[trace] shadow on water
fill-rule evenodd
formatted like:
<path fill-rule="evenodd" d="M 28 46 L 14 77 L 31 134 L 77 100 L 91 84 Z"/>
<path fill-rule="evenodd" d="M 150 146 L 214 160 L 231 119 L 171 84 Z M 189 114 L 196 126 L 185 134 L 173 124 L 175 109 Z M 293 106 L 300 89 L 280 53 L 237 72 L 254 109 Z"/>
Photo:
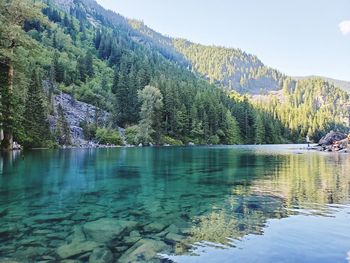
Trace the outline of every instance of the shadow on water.
<path fill-rule="evenodd" d="M 205 260 L 216 254 L 211 248 L 225 248 L 234 253 L 233 247 L 240 245 L 239 240 L 251 235 L 264 236 L 271 220 L 297 217 L 301 215 L 326 217 L 333 216 L 343 208 L 348 208 L 350 176 L 350 159 L 348 155 L 333 155 L 314 153 L 295 154 L 291 151 L 276 150 L 276 146 L 266 147 L 245 147 L 138 148 L 98 149 L 84 149 L 26 152 L 23 159 L 20 154 L 0 157 L 0 258 L 10 257 L 19 260 L 24 258 L 36 261 L 51 257 L 58 261 L 57 249 L 73 242 L 77 229 L 83 229 L 87 222 L 108 218 L 138 222 L 137 226 L 105 244 L 116 259 L 132 258 L 146 242 L 159 242 L 151 246 L 155 253 L 141 255 L 145 257 L 156 258 L 157 252 L 165 253 L 167 258 L 181 262 L 190 262 L 191 258 Z M 85 262 L 92 251 L 75 254 L 70 257 Z M 130 238 L 132 230 L 138 233 L 139 238 Z M 198 248 L 205 248 L 206 253 L 199 253 Z M 344 235 L 350 240 L 350 231 Z M 86 240 L 92 238 L 85 233 Z M 247 253 L 253 252 L 246 248 Z"/>

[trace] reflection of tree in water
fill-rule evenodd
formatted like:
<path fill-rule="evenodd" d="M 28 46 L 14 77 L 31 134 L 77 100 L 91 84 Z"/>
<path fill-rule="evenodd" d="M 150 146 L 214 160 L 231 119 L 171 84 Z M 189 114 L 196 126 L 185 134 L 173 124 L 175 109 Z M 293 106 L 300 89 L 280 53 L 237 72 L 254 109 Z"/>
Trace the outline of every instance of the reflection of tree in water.
<path fill-rule="evenodd" d="M 263 234 L 267 219 L 282 218 L 298 213 L 298 209 L 304 209 L 300 211 L 325 215 L 330 212 L 327 204 L 341 204 L 348 201 L 350 189 L 350 161 L 350 155 L 326 155 L 315 153 L 300 155 L 285 155 L 273 166 L 269 167 L 269 175 L 254 178 L 250 183 L 234 186 L 232 190 L 232 195 L 228 197 L 227 202 L 220 209 L 194 219 L 195 224 L 191 231 L 191 236 L 185 241 L 189 244 L 206 241 L 218 244 L 231 245 L 235 243 L 231 240 L 236 240 L 248 234 Z"/>
<path fill-rule="evenodd" d="M 349 174 L 350 168 L 350 156 L 346 155 L 324 155 L 316 153 L 317 154 L 299 155 L 291 155 L 285 156 L 285 162 L 281 165 L 276 167 L 274 171 L 268 176 L 253 181 L 252 187 L 253 193 L 267 194 L 281 197 L 284 201 L 284 205 L 288 208 L 299 208 L 321 210 L 326 209 L 325 204 L 337 204 L 345 202 L 349 197 L 350 186 L 349 188 L 350 178 Z"/>

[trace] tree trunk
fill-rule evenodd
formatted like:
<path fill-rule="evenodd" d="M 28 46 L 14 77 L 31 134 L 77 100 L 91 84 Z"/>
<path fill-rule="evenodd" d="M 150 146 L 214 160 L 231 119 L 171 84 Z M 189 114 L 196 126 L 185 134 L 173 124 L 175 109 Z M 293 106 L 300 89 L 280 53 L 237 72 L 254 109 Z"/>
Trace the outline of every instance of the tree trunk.
<path fill-rule="evenodd" d="M 3 139 L 1 143 L 1 147 L 3 150 L 8 151 L 12 150 L 13 144 L 13 138 L 12 123 L 10 123 L 13 116 L 3 116 L 3 119 L 5 119 L 5 124 L 3 128 Z M 7 84 L 8 94 L 7 99 L 8 101 L 4 102 L 8 105 L 3 105 L 6 109 L 6 115 L 11 115 L 12 113 L 12 104 L 11 102 L 13 94 L 13 84 L 14 70 L 12 62 L 9 60 L 8 66 L 7 79 Z"/>

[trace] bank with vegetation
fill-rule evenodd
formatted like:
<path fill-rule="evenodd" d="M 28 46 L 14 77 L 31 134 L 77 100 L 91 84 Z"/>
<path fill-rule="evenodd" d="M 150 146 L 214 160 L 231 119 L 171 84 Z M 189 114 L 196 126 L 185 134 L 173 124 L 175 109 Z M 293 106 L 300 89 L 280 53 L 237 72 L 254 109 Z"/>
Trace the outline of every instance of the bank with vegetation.
<path fill-rule="evenodd" d="M 307 136 L 316 141 L 329 130 L 345 130 L 344 118 L 349 95 L 332 84 L 316 79 L 295 81 L 274 70 L 267 68 L 255 57 L 238 50 L 215 47 L 206 47 L 165 37 L 136 21 L 132 21 L 110 11 L 105 10 L 93 1 L 50 1 L 13 0 L 0 2 L 0 82 L 1 94 L 0 121 L 3 132 L 2 149 L 10 149 L 14 140 L 28 148 L 79 145 L 74 138 L 77 132 L 88 142 L 121 145 L 126 144 L 161 145 L 165 144 L 176 145 L 192 143 L 197 144 L 252 144 L 300 142 Z M 72 123 L 70 119 L 72 112 L 54 99 L 63 94 L 68 94 L 78 102 L 85 102 L 96 109 L 92 115 L 88 110 L 80 123 Z M 106 112 L 109 118 L 100 118 L 100 112 Z M 215 63 L 215 67 L 211 68 L 206 65 Z"/>

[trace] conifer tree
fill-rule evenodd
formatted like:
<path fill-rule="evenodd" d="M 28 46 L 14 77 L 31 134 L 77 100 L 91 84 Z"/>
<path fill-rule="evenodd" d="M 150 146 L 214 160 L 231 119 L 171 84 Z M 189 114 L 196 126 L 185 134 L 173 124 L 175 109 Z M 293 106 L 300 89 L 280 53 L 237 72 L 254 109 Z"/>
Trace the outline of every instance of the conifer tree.
<path fill-rule="evenodd" d="M 23 28 L 26 21 L 35 20 L 45 23 L 46 21 L 41 11 L 41 6 L 37 3 L 27 0 L 13 0 L 11 1 L 0 1 L 0 8 L 1 12 L 0 17 L 0 63 L 4 65 L 1 69 L 6 75 L 6 84 L 2 82 L 1 110 L 0 114 L 2 119 L 3 132 L 4 137 L 1 143 L 1 148 L 5 150 L 11 150 L 12 146 L 14 126 L 14 99 L 13 91 L 15 71 L 15 65 L 19 58 L 16 51 L 17 51 L 19 47 L 31 47 L 31 50 L 35 50 L 37 46 L 36 42 L 27 35 Z"/>
<path fill-rule="evenodd" d="M 256 116 L 254 127 L 255 129 L 255 143 L 258 144 L 264 144 L 265 142 L 265 135 L 266 137 L 264 122 L 263 117 L 262 115 L 258 113 Z"/>
<path fill-rule="evenodd" d="M 234 116 L 232 116 L 231 112 L 228 110 L 225 117 L 225 133 L 226 137 L 225 140 L 226 144 L 242 144 L 242 142 L 241 133 L 237 122 Z"/>
<path fill-rule="evenodd" d="M 45 146 L 45 144 L 50 138 L 50 132 L 48 123 L 47 118 L 47 114 L 45 108 L 42 91 L 41 81 L 38 74 L 36 70 L 33 70 L 32 75 L 28 89 L 26 102 L 25 107 L 24 119 L 26 136 L 25 146 L 30 147 L 38 147 Z"/>
<path fill-rule="evenodd" d="M 63 107 L 59 103 L 57 110 L 57 117 L 58 115 L 57 121 L 55 135 L 56 133 L 56 138 L 58 142 L 60 145 L 64 145 L 66 146 L 71 145 L 71 141 L 70 128 L 68 123 L 65 117 Z"/>

